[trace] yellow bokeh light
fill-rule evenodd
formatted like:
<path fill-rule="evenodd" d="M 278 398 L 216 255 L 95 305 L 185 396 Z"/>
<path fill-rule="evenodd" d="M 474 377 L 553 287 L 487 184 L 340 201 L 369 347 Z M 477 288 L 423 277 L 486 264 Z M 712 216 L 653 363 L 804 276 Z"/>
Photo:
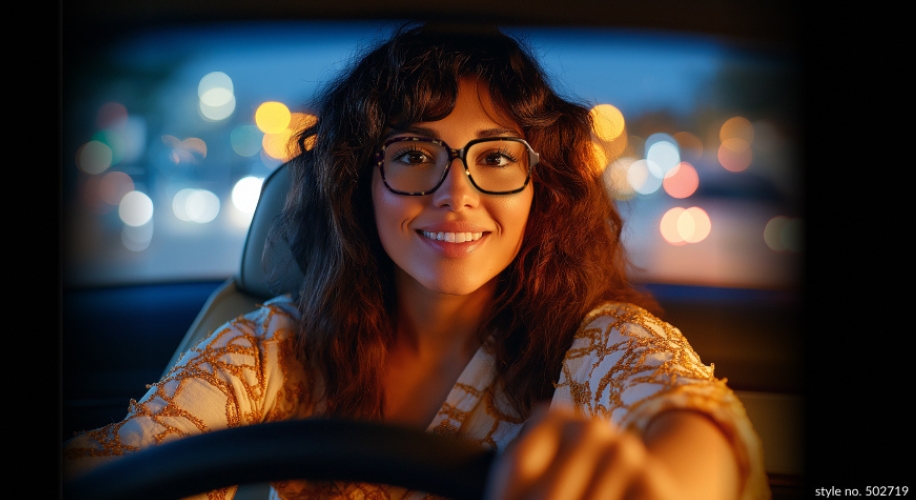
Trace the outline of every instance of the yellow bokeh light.
<path fill-rule="evenodd" d="M 282 103 L 274 101 L 269 101 L 261 104 L 257 109 L 255 113 L 255 122 L 259 129 L 266 134 L 276 134 L 284 132 L 289 126 L 291 122 L 292 114 L 286 105 Z"/>
<path fill-rule="evenodd" d="M 263 151 L 268 155 L 273 158 L 285 161 L 292 157 L 293 144 L 293 132 L 289 129 L 284 129 L 281 133 L 265 134 L 262 140 Z"/>
<path fill-rule="evenodd" d="M 317 122 L 317 116 L 306 113 L 297 112 L 290 114 L 287 127 L 275 133 L 265 133 L 262 142 L 263 151 L 272 158 L 287 161 L 293 157 L 296 153 L 296 141 L 300 132 Z M 314 146 L 315 136 L 312 136 L 306 139 L 305 146 L 307 150 Z"/>
<path fill-rule="evenodd" d="M 625 128 L 625 121 L 623 115 L 615 106 L 608 104 L 599 104 L 592 108 L 589 114 L 593 120 L 594 134 L 603 141 L 612 141 L 620 137 Z"/>
<path fill-rule="evenodd" d="M 719 137 L 722 142 L 726 141 L 730 139 L 740 139 L 748 143 L 752 143 L 754 136 L 754 129 L 749 120 L 743 117 L 737 116 L 729 119 L 720 127 Z"/>
<path fill-rule="evenodd" d="M 592 161 L 593 162 L 590 166 L 594 173 L 599 175 L 607 168 L 609 159 L 604 147 L 601 144 L 591 141 Z"/>

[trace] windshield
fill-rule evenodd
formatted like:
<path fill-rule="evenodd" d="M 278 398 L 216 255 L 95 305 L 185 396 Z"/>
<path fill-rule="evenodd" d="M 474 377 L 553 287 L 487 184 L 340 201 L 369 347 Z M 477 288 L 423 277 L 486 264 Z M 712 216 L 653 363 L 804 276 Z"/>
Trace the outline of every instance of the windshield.
<path fill-rule="evenodd" d="M 358 49 L 391 32 L 392 23 L 322 21 L 218 24 L 154 29 L 121 37 L 69 66 L 64 75 L 63 170 L 65 255 L 65 285 L 123 284 L 144 281 L 215 280 L 232 276 L 240 263 L 243 243 L 263 179 L 290 157 L 288 143 L 295 129 L 315 117 L 309 103 L 321 84 L 343 68 Z M 627 223 L 624 234 L 638 281 L 732 287 L 788 289 L 798 284 L 802 251 L 802 179 L 798 156 L 796 76 L 792 54 L 770 47 L 729 45 L 725 40 L 640 31 L 506 27 L 532 45 L 560 92 L 586 101 L 593 108 L 603 176 Z"/>

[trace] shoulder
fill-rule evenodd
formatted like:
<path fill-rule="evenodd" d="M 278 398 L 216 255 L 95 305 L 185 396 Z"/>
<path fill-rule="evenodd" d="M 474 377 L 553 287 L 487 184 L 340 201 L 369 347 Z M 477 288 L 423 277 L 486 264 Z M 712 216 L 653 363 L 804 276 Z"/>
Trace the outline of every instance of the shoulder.
<path fill-rule="evenodd" d="M 587 408 L 589 413 L 602 413 L 618 422 L 640 401 L 669 392 L 686 385 L 715 383 L 712 366 L 705 366 L 680 330 L 640 307 L 629 303 L 604 303 L 591 310 L 584 318 L 563 361 L 557 395 L 566 398 L 576 406 Z"/>
<path fill-rule="evenodd" d="M 579 352 L 583 350 L 603 352 L 610 348 L 617 349 L 639 346 L 660 348 L 680 352 L 689 357 L 691 362 L 700 363 L 699 357 L 693 350 L 686 338 L 678 328 L 656 316 L 644 308 L 630 303 L 618 302 L 605 302 L 592 309 L 585 316 L 574 336 L 573 348 Z"/>
<path fill-rule="evenodd" d="M 282 295 L 266 301 L 253 310 L 228 321 L 212 332 L 199 346 L 208 345 L 215 346 L 229 341 L 238 342 L 237 338 L 246 338 L 253 342 L 259 342 L 291 338 L 295 336 L 297 322 L 299 315 L 294 302 L 288 295 Z"/>
<path fill-rule="evenodd" d="M 183 354 L 173 367 L 167 378 L 185 376 L 189 370 L 193 372 L 202 365 L 209 366 L 227 366 L 231 365 L 253 368 L 255 373 L 263 373 L 265 367 L 292 363 L 295 357 L 298 317 L 298 311 L 292 299 L 288 296 L 278 296 L 266 301 L 250 312 L 233 318 L 214 330 Z M 237 370 L 231 374 L 238 376 Z"/>

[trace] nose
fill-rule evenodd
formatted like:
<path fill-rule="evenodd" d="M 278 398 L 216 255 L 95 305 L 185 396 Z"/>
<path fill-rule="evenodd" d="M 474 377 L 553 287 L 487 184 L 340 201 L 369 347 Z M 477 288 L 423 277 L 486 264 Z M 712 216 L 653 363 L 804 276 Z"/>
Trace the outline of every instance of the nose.
<path fill-rule="evenodd" d="M 480 194 L 471 182 L 467 175 L 467 172 L 460 158 L 454 156 L 451 160 L 450 166 L 441 186 L 433 193 L 433 203 L 438 207 L 448 207 L 452 210 L 459 210 L 463 208 L 471 208 L 477 206 L 480 200 Z"/>

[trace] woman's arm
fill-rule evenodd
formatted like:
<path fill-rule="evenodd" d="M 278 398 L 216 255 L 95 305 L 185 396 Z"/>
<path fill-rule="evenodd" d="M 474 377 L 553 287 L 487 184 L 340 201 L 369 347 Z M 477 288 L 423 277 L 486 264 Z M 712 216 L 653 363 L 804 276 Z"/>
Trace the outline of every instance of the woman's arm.
<path fill-rule="evenodd" d="M 65 478 L 74 477 L 109 461 L 142 449 L 186 436 L 254 423 L 282 419 L 299 411 L 302 398 L 298 391 L 308 386 L 301 366 L 296 360 L 292 314 L 284 301 L 278 300 L 223 325 L 187 353 L 169 373 L 150 388 L 139 401 L 131 401 L 124 419 L 97 429 L 85 431 L 67 440 L 63 446 L 63 473 Z"/>

